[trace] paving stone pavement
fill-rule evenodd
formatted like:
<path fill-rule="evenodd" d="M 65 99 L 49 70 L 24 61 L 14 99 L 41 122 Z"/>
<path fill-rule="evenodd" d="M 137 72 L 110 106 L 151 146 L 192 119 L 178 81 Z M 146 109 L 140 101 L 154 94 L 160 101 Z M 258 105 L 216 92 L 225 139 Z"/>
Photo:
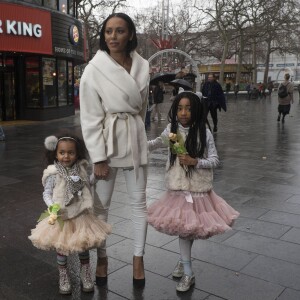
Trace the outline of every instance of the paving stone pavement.
<path fill-rule="evenodd" d="M 41 176 L 44 164 L 43 159 L 44 150 L 43 141 L 46 136 L 71 130 L 80 135 L 79 111 L 74 116 L 58 120 L 28 124 L 17 123 L 10 126 L 3 125 L 7 141 L 0 143 L 0 300 L 84 299 L 115 300 L 127 299 L 140 300 L 204 299 L 209 300 L 293 300 L 300 299 L 300 112 L 299 93 L 295 93 L 295 101 L 284 125 L 277 121 L 277 103 L 276 94 L 265 99 L 247 100 L 243 94 L 236 100 L 228 98 L 228 111 L 219 113 L 219 130 L 214 136 L 221 163 L 214 173 L 214 190 L 242 214 L 231 231 L 204 241 L 195 241 L 192 251 L 193 267 L 196 277 L 196 284 L 189 292 L 181 294 L 175 291 L 176 281 L 170 276 L 178 258 L 178 239 L 159 233 L 149 226 L 145 254 L 146 284 L 145 289 L 134 289 L 132 285 L 132 231 L 130 217 L 130 205 L 122 173 L 118 174 L 117 182 L 109 215 L 109 221 L 113 226 L 113 233 L 108 239 L 109 273 L 107 288 L 95 288 L 95 292 L 90 294 L 82 293 L 80 287 L 78 257 L 72 254 L 69 259 L 72 281 L 72 296 L 62 296 L 58 294 L 58 276 L 55 253 L 42 251 L 33 247 L 27 238 L 39 215 L 45 208 L 42 198 Z M 158 198 L 164 191 L 164 167 L 166 160 L 166 150 L 158 149 L 150 155 L 147 195 L 148 204 Z M 158 136 L 166 126 L 166 121 L 152 123 L 147 133 L 149 139 Z M 91 261 L 93 273 L 96 265 L 96 251 L 91 250 Z M 171 103 L 167 95 L 163 107 L 165 117 Z"/>

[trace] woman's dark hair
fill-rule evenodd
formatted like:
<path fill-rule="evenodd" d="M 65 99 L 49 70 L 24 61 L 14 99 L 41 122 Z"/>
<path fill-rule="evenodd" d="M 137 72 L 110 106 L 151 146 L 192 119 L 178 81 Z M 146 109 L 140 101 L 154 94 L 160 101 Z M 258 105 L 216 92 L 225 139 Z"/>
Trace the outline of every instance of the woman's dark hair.
<path fill-rule="evenodd" d="M 198 97 L 195 93 L 189 92 L 180 92 L 175 98 L 169 111 L 168 116 L 168 120 L 171 124 L 171 133 L 177 134 L 178 124 L 177 115 L 179 103 L 182 98 L 187 98 L 190 100 L 191 110 L 191 123 L 187 137 L 185 142 L 185 146 L 188 153 L 191 157 L 196 158 L 203 158 L 206 145 L 206 127 L 207 115 L 206 106 L 203 100 Z M 174 165 L 176 158 L 176 154 L 171 153 L 170 160 L 170 166 Z M 188 173 L 190 174 L 194 168 L 193 166 L 189 166 L 189 170 Z"/>
<path fill-rule="evenodd" d="M 56 156 L 57 154 L 57 149 L 59 142 L 64 141 L 70 141 L 75 143 L 76 147 L 77 156 L 77 160 L 87 159 L 87 150 L 84 143 L 82 139 L 74 135 L 72 135 L 67 133 L 60 136 L 56 136 L 59 141 L 53 151 L 49 150 L 46 149 L 45 156 L 45 160 L 47 165 L 53 164 L 55 160 L 56 162 L 57 160 Z"/>
<path fill-rule="evenodd" d="M 127 14 L 123 13 L 114 13 L 110 15 L 109 15 L 103 23 L 100 32 L 100 50 L 107 51 L 105 52 L 110 53 L 109 49 L 105 41 L 105 35 L 106 25 L 109 20 L 114 17 L 117 17 L 123 19 L 127 24 L 130 36 L 132 36 L 132 39 L 128 41 L 126 48 L 126 52 L 128 56 L 131 51 L 132 51 L 136 49 L 138 44 L 137 41 L 136 28 L 132 20 Z"/>

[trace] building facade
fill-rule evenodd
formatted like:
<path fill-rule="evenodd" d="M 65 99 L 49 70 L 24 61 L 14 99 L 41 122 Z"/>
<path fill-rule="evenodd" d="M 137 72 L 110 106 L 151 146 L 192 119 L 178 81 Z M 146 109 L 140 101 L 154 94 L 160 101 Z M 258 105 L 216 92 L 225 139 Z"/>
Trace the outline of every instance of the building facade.
<path fill-rule="evenodd" d="M 76 19 L 76 6 L 79 0 L 27 0 L 25 1 L 0 1 L 0 121 L 5 121 L 22 119 L 27 120 L 46 120 L 69 116 L 74 114 L 74 84 L 76 79 L 74 73 L 74 66 L 85 63 L 85 40 L 81 22 Z"/>
<path fill-rule="evenodd" d="M 300 56 L 293 54 L 286 54 L 282 55 L 275 52 L 271 54 L 269 66 L 268 77 L 268 81 L 282 82 L 284 79 L 284 74 L 288 72 L 291 76 L 291 80 L 298 83 L 300 82 Z M 258 62 L 257 67 L 257 74 L 258 82 L 263 80 L 265 68 L 265 64 L 261 62 Z"/>

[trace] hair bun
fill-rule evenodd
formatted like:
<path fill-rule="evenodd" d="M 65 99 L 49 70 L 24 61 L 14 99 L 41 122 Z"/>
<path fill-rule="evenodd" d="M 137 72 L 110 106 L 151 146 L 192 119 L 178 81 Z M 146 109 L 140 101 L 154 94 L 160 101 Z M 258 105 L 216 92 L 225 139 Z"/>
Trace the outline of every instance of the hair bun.
<path fill-rule="evenodd" d="M 46 149 L 50 151 L 54 151 L 56 148 L 58 140 L 56 136 L 48 136 L 45 140 L 44 144 Z"/>

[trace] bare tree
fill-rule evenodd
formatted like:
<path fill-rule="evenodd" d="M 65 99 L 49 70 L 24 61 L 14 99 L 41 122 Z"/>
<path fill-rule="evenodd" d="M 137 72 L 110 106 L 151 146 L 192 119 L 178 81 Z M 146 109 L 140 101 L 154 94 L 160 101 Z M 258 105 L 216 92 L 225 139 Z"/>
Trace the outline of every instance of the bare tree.
<path fill-rule="evenodd" d="M 265 57 L 265 65 L 264 82 L 266 85 L 268 78 L 270 55 L 271 53 L 277 51 L 283 53 L 293 53 L 294 51 L 299 49 L 299 44 L 297 45 L 298 38 L 294 38 L 298 36 L 299 16 L 299 5 L 297 1 L 291 0 L 274 0 L 269 2 L 265 3 L 261 1 L 264 6 L 263 25 L 263 31 L 265 39 L 266 48 Z"/>
<path fill-rule="evenodd" d="M 110 14 L 116 11 L 116 9 L 121 7 L 125 7 L 126 0 L 115 0 L 117 1 L 103 0 L 98 1 L 90 0 L 83 0 L 78 3 L 78 18 L 82 21 L 84 28 L 88 45 L 89 52 L 88 59 L 90 60 L 98 47 L 99 39 L 99 34 L 101 26 L 106 17 Z"/>
<path fill-rule="evenodd" d="M 232 29 L 233 17 L 232 12 L 228 8 L 228 4 L 227 6 L 228 1 L 224 0 L 217 0 L 209 2 L 209 6 L 205 7 L 202 6 L 202 1 L 194 0 L 194 8 L 206 14 L 207 18 L 207 22 L 206 31 L 214 31 L 218 33 L 222 43 L 222 52 L 219 81 L 222 86 L 224 79 L 225 60 L 226 60 L 228 56 L 229 46 L 230 41 L 234 38 Z"/>
<path fill-rule="evenodd" d="M 148 10 L 143 14 L 139 13 L 134 18 L 138 28 L 143 32 L 144 37 L 148 38 L 148 41 L 143 40 L 139 48 L 140 52 L 147 54 L 145 57 L 149 57 L 160 49 L 169 48 L 176 48 L 190 55 L 198 51 L 199 47 L 200 35 L 199 30 L 203 19 L 198 12 L 193 9 L 191 0 L 185 0 L 179 4 L 172 6 L 170 6 L 169 14 L 168 35 L 169 41 L 161 41 L 162 25 L 162 14 L 161 7 L 158 6 Z M 171 55 L 165 55 L 164 58 L 167 64 L 172 64 L 176 61 L 178 66 L 183 65 L 186 58 L 183 56 L 175 53 Z M 158 61 L 153 61 L 154 65 Z M 141 49 L 142 46 L 145 49 Z M 157 47 L 154 46 L 156 43 Z"/>

